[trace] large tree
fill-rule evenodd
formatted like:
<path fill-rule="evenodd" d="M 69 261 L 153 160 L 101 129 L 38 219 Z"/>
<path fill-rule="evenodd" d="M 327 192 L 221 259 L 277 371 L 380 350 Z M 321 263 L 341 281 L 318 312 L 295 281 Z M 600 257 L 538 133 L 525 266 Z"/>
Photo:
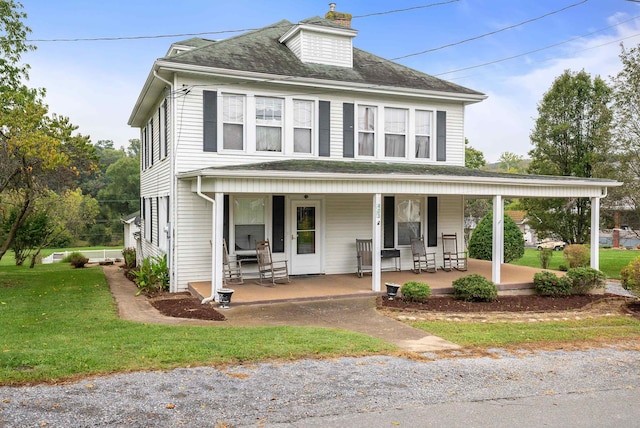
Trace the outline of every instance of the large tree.
<path fill-rule="evenodd" d="M 19 10 L 23 7 L 12 0 L 0 0 L 0 204 L 9 206 L 0 206 L 0 216 L 16 213 L 11 223 L 0 236 L 0 260 L 15 239 L 18 230 L 35 208 L 35 202 L 52 188 L 61 190 L 84 169 L 91 168 L 93 149 L 87 138 L 75 133 L 76 129 L 67 118 L 50 113 L 42 98 L 45 91 L 27 88 L 22 82 L 27 78 L 28 66 L 20 63 L 21 55 L 33 48 L 25 42 L 30 29 L 21 22 L 27 16 Z"/>
<path fill-rule="evenodd" d="M 610 189 L 610 195 L 605 201 L 605 206 L 613 211 L 621 211 L 624 215 L 623 223 L 635 223 L 634 229 L 638 229 L 640 222 L 640 182 L 640 45 L 628 50 L 623 47 L 620 56 L 622 64 L 622 69 L 616 76 L 612 77 L 613 101 L 612 107 L 613 113 L 613 119 L 612 136 L 615 143 L 617 164 L 615 169 L 616 173 L 613 177 L 625 184 L 620 187 Z"/>
<path fill-rule="evenodd" d="M 532 174 L 584 177 L 602 176 L 606 169 L 608 152 L 610 148 L 610 130 L 612 114 L 608 104 L 611 98 L 611 90 L 600 77 L 591 78 L 584 70 L 576 73 L 567 70 L 555 80 L 538 105 L 538 114 L 533 131 L 530 136 L 533 148 L 529 153 L 532 160 L 527 171 Z M 521 204 L 528 212 L 529 223 L 541 237 L 554 235 L 570 243 L 583 243 L 588 240 L 590 228 L 590 201 L 586 198 L 569 198 L 555 199 L 522 199 Z"/>

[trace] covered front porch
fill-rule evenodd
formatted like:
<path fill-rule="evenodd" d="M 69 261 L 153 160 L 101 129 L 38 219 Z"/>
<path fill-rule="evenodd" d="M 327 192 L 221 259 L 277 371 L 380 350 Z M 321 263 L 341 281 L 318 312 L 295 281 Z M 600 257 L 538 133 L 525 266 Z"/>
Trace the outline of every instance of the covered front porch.
<path fill-rule="evenodd" d="M 303 276 L 292 277 L 291 283 L 267 287 L 259 285 L 255 279 L 246 278 L 243 284 L 227 285 L 234 290 L 232 305 L 251 304 L 292 300 L 308 300 L 340 297 L 363 296 L 372 296 L 384 294 L 384 286 L 382 292 L 373 292 L 371 285 L 371 275 L 367 274 L 361 279 L 355 273 L 349 274 Z M 460 277 L 475 273 L 491 279 L 492 275 L 492 262 L 470 259 L 468 270 L 463 272 L 455 270 L 448 272 L 439 269 L 436 273 L 426 273 L 414 274 L 411 270 L 382 272 L 381 276 L 383 283 L 389 282 L 401 285 L 409 281 L 418 281 L 427 283 L 432 288 L 432 295 L 452 294 L 452 281 Z M 502 282 L 498 286 L 500 294 L 527 293 L 532 291 L 534 274 L 542 269 L 505 264 L 501 264 Z M 211 296 L 211 282 L 207 281 L 189 282 L 189 291 L 197 297 L 203 299 Z"/>

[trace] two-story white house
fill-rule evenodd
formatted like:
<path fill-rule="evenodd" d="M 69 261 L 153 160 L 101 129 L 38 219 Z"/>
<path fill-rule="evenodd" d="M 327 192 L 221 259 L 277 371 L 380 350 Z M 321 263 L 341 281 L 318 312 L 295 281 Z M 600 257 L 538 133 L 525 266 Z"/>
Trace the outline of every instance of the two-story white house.
<path fill-rule="evenodd" d="M 155 61 L 130 116 L 129 125 L 141 128 L 141 204 L 143 257 L 166 253 L 169 259 L 172 291 L 185 291 L 190 281 L 212 281 L 212 297 L 222 286 L 222 243 L 224 238 L 232 254 L 251 255 L 257 240 L 269 239 L 275 258 L 288 259 L 291 275 L 350 273 L 356 271 L 355 239 L 372 239 L 375 254 L 386 248 L 400 249 L 405 267 L 411 265 L 410 238 L 419 237 L 440 257 L 441 233 L 464 233 L 463 207 L 465 197 L 494 198 L 494 281 L 500 283 L 503 197 L 590 197 L 593 205 L 594 242 L 596 250 L 599 201 L 614 182 L 606 180 L 502 174 L 464 168 L 464 106 L 484 100 L 486 95 L 398 64 L 353 47 L 358 31 L 333 20 L 314 17 L 295 24 L 284 20 L 238 36 L 218 41 L 195 38 L 173 44 L 165 56 Z M 373 258 L 372 290 L 380 291 L 380 260 Z M 597 267 L 597 249 L 591 260 Z"/>

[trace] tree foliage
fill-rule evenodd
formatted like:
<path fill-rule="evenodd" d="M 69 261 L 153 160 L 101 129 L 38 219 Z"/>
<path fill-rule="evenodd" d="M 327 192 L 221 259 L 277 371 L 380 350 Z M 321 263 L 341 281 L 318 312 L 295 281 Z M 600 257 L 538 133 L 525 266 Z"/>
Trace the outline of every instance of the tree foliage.
<path fill-rule="evenodd" d="M 13 242 L 19 229 L 34 211 L 38 199 L 46 195 L 49 189 L 64 190 L 80 172 L 93 166 L 93 149 L 88 138 L 74 133 L 77 129 L 67 118 L 50 113 L 42 100 L 45 91 L 26 87 L 22 82 L 27 76 L 28 66 L 20 63 L 21 55 L 33 48 L 25 40 L 30 30 L 21 22 L 27 15 L 20 11 L 22 5 L 12 0 L 0 0 L 0 205 L 0 215 L 5 226 L 0 240 L 0 260 Z M 10 216 L 13 220 L 8 227 L 6 221 Z"/>
<path fill-rule="evenodd" d="M 622 67 L 621 71 L 612 78 L 613 102 L 612 106 L 613 116 L 613 124 L 612 131 L 617 163 L 613 177 L 625 184 L 620 187 L 610 189 L 609 197 L 605 199 L 605 204 L 603 208 L 607 207 L 614 210 L 624 207 L 624 223 L 640 223 L 640 64 L 640 45 L 628 50 L 623 47 L 620 56 Z"/>
<path fill-rule="evenodd" d="M 489 212 L 480 222 L 472 233 L 471 238 L 468 245 L 469 257 L 482 260 L 492 260 L 493 221 L 493 213 Z M 521 258 L 524 254 L 524 241 L 522 233 L 512 218 L 505 214 L 503 223 L 504 227 L 504 263 L 508 263 L 514 260 Z"/>
<path fill-rule="evenodd" d="M 469 141 L 465 137 L 465 167 L 473 169 L 480 169 L 486 165 L 486 161 L 483 154 L 480 150 L 476 149 L 469 145 Z"/>
<path fill-rule="evenodd" d="M 538 106 L 538 117 L 530 137 L 534 148 L 529 152 L 531 162 L 527 171 L 532 174 L 583 177 L 602 176 L 606 171 L 608 152 L 610 148 L 610 130 L 612 115 L 609 105 L 612 91 L 600 77 L 593 78 L 584 71 L 574 73 L 567 70 L 553 82 L 552 87 L 545 93 L 541 102 Z M 529 224 L 536 230 L 539 237 L 555 236 L 570 243 L 583 243 L 588 240 L 590 228 L 590 201 L 585 198 L 565 198 L 561 199 L 521 199 L 521 206 L 528 211 Z"/>
<path fill-rule="evenodd" d="M 514 173 L 518 174 L 526 172 L 526 168 L 523 157 L 514 153 L 506 151 L 501 154 L 498 160 L 498 165 L 499 171 L 510 173 Z"/>

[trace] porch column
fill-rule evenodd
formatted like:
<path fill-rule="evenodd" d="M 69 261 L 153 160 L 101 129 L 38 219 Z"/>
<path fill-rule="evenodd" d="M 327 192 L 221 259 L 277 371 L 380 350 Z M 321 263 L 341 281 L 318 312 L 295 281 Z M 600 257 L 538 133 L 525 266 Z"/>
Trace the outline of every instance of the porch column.
<path fill-rule="evenodd" d="M 595 269 L 599 269 L 599 228 L 600 206 L 600 197 L 591 197 L 591 237 L 590 248 L 591 252 L 590 257 L 591 261 L 590 264 L 591 268 Z"/>
<path fill-rule="evenodd" d="M 213 239 L 212 248 L 212 296 L 214 296 L 217 302 L 219 298 L 217 291 L 223 287 L 223 258 L 222 251 L 224 211 L 224 193 L 216 192 L 214 197 L 215 201 L 213 210 L 212 229 L 212 235 Z"/>
<path fill-rule="evenodd" d="M 493 228 L 492 251 L 492 280 L 495 284 L 499 284 L 501 281 L 501 266 L 504 260 L 504 209 L 502 197 L 500 194 L 493 197 Z"/>
<path fill-rule="evenodd" d="M 373 219 L 372 242 L 372 289 L 375 293 L 381 291 L 381 233 L 381 203 L 382 199 L 381 194 L 378 193 L 373 196 Z"/>

